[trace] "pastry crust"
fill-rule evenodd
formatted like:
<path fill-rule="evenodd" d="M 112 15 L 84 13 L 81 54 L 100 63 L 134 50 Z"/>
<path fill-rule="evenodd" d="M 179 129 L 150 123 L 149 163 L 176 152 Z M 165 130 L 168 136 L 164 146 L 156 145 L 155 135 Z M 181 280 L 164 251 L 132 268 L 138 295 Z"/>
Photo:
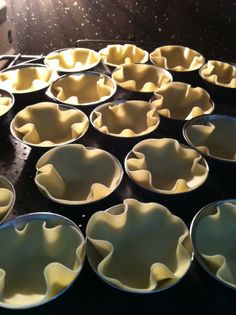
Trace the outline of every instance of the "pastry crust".
<path fill-rule="evenodd" d="M 9 95 L 12 95 L 8 93 L 8 92 L 1 89 L 0 90 L 0 117 L 7 113 L 12 107 L 14 104 L 14 100 L 12 96 Z"/>
<path fill-rule="evenodd" d="M 84 239 L 82 233 L 72 225 L 66 224 L 48 223 L 43 220 L 32 220 L 19 229 L 13 225 L 0 229 L 1 254 L 0 259 L 0 306 L 8 308 L 18 309 L 31 307 L 43 304 L 56 296 L 73 282 L 81 270 L 85 256 L 84 245 Z"/>
<path fill-rule="evenodd" d="M 139 64 L 127 64 L 119 67 L 112 72 L 112 77 L 120 87 L 130 90 L 134 91 L 143 92 L 147 92 L 151 93 L 156 91 L 159 88 L 169 82 L 172 81 L 172 77 L 170 73 L 169 73 L 163 69 L 151 65 Z"/>
<path fill-rule="evenodd" d="M 159 114 L 166 117 L 173 119 L 184 120 L 188 120 L 194 117 L 199 116 L 205 114 L 210 114 L 214 109 L 214 105 L 208 93 L 203 89 L 199 87 L 192 88 L 191 85 L 185 83 L 179 82 L 171 82 L 158 89 L 158 91 L 154 93 L 154 97 L 151 99 L 151 103 L 156 107 Z"/>
<path fill-rule="evenodd" d="M 112 79 L 102 74 L 89 72 L 80 74 L 63 76 L 52 84 L 50 90 L 53 96 L 60 102 L 71 105 L 91 105 L 106 101 L 116 92 L 116 85 Z"/>
<path fill-rule="evenodd" d="M 86 115 L 81 110 L 67 108 L 54 103 L 46 102 L 35 104 L 25 108 L 16 115 L 11 124 L 11 130 L 13 135 L 18 139 L 29 145 L 44 147 L 51 147 L 70 143 L 83 136 L 87 130 L 89 125 L 89 121 Z"/>
<path fill-rule="evenodd" d="M 110 66 L 117 67 L 123 64 L 138 63 L 146 63 L 148 60 L 149 56 L 148 52 L 136 46 L 131 44 L 126 44 L 122 45 L 116 44 L 118 45 L 109 45 L 105 48 L 99 51 L 99 53 L 101 56 L 101 61 L 106 64 Z"/>
<path fill-rule="evenodd" d="M 167 194 L 173 194 L 186 192 L 194 190 L 204 183 L 208 175 L 208 166 L 206 162 L 198 152 L 181 144 L 176 139 L 163 138 L 161 139 L 147 139 L 137 143 L 128 154 L 125 161 L 125 169 L 130 178 L 137 184 L 146 189 L 156 192 Z"/>
<path fill-rule="evenodd" d="M 236 67 L 227 63 L 219 61 L 213 60 L 209 60 L 206 65 L 204 65 L 200 71 L 200 74 L 203 79 L 213 84 L 228 88 L 232 88 L 235 89 L 236 87 Z"/>
<path fill-rule="evenodd" d="M 114 103 L 108 103 L 100 106 L 93 111 L 91 115 L 91 121 L 95 128 L 101 132 L 112 136 L 129 138 L 132 137 L 136 137 L 145 135 L 151 132 L 157 128 L 160 121 L 156 108 L 147 102 L 136 100 L 131 101 L 126 101 L 118 104 Z"/>
<path fill-rule="evenodd" d="M 82 71 L 90 69 L 94 67 L 99 63 L 101 58 L 99 54 L 95 51 L 90 49 L 84 48 L 72 48 L 70 49 L 64 49 L 60 51 L 56 51 L 49 54 L 45 57 L 44 61 L 45 65 L 52 69 L 57 71 L 70 72 L 75 72 Z"/>
<path fill-rule="evenodd" d="M 187 47 L 175 45 L 167 45 L 155 49 L 150 55 L 150 59 L 153 64 L 168 70 L 183 72 L 187 72 L 196 70 L 200 68 L 205 62 L 204 57 L 198 52 L 194 50 Z"/>
<path fill-rule="evenodd" d="M 194 236 L 195 249 L 199 255 L 200 255 L 207 267 L 207 270 L 224 283 L 236 289 L 236 269 L 235 265 L 236 257 L 236 248 L 235 244 L 236 230 L 235 226 L 236 220 L 236 201 L 226 201 L 211 204 L 204 209 L 208 214 L 202 216 L 198 221 L 194 229 Z"/>
<path fill-rule="evenodd" d="M 1 176 L 0 177 L 0 222 L 1 224 L 11 211 L 14 205 L 15 201 L 15 191 L 13 187 L 9 181 L 5 178 Z"/>
<path fill-rule="evenodd" d="M 236 119 L 232 118 L 228 116 L 218 115 L 213 116 L 209 116 L 209 120 L 207 122 L 207 115 L 201 122 L 201 119 L 194 121 L 185 128 L 185 132 L 189 143 L 202 153 L 217 158 L 232 161 L 236 161 Z M 229 141 L 230 137 L 232 139 Z"/>
<path fill-rule="evenodd" d="M 27 93 L 37 91 L 47 87 L 57 76 L 55 72 L 51 70 L 44 66 L 39 66 L 27 66 L 12 70 L 11 69 L 0 73 L 0 83 L 2 87 L 16 94 L 23 93 Z"/>
<path fill-rule="evenodd" d="M 95 148 L 87 148 L 79 144 L 72 144 L 54 148 L 45 153 L 39 160 L 36 165 L 37 173 L 36 172 L 35 182 L 42 193 L 55 202 L 74 205 L 90 203 L 104 198 L 112 193 L 117 187 L 122 179 L 123 173 L 121 165 L 116 158 L 109 153 L 103 150 Z"/>
<path fill-rule="evenodd" d="M 141 293 L 152 292 L 170 287 L 179 281 L 187 271 L 190 266 L 192 253 L 188 229 L 181 219 L 171 214 L 168 209 L 161 205 L 156 203 L 142 203 L 134 199 L 125 199 L 123 204 L 112 207 L 105 212 L 103 211 L 96 212 L 89 220 L 86 231 L 87 239 L 87 256 L 90 263 L 101 278 L 110 284 L 118 288 L 129 291 Z"/>

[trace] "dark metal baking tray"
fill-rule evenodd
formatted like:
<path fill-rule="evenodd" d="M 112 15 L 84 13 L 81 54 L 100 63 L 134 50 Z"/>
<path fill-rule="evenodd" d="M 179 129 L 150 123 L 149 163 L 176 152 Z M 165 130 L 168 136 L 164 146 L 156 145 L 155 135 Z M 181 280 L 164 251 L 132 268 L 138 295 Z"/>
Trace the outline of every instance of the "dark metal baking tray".
<path fill-rule="evenodd" d="M 191 221 L 195 214 L 205 205 L 216 200 L 236 197 L 236 170 L 235 165 L 209 161 L 210 170 L 208 179 L 202 187 L 190 193 L 175 196 L 158 194 L 146 191 L 132 183 L 126 174 L 117 190 L 104 200 L 89 205 L 77 206 L 65 206 L 54 203 L 44 197 L 38 190 L 34 182 L 36 160 L 46 151 L 41 149 L 30 148 L 19 142 L 11 136 L 9 128 L 10 121 L 18 110 L 16 104 L 14 109 L 0 119 L 0 174 L 7 177 L 14 185 L 16 190 L 16 202 L 12 216 L 38 211 L 49 211 L 62 214 L 75 222 L 84 232 L 89 218 L 95 211 L 104 210 L 116 204 L 121 203 L 124 198 L 132 197 L 144 202 L 155 201 L 168 207 L 170 211 L 179 216 L 190 226 Z M 108 314 L 147 314 L 164 313 L 197 314 L 204 313 L 208 310 L 216 313 L 235 314 L 236 301 L 234 291 L 219 284 L 206 274 L 194 259 L 190 270 L 181 282 L 172 288 L 162 292 L 149 295 L 139 295 L 123 292 L 110 287 L 97 277 L 86 261 L 81 274 L 69 290 L 57 299 L 45 305 L 36 308 L 17 312 L 24 314 Z M 103 135 L 94 129 L 90 124 L 89 131 L 76 142 L 91 146 L 98 146 L 107 150 L 116 155 L 123 165 L 124 158 L 134 144 L 142 139 L 130 140 L 113 138 Z M 183 124 L 161 118 L 160 127 L 144 138 L 153 137 L 173 137 L 186 145 L 181 129 Z M 236 115 L 236 108 L 234 102 L 219 100 L 211 95 L 216 106 L 214 113 Z M 128 92 L 119 87 L 113 99 L 137 99 L 139 94 Z M 79 41 L 79 46 L 84 47 L 88 44 L 92 48 L 99 50 L 97 41 Z M 161 43 L 138 43 L 150 52 Z M 110 71 L 100 63 L 95 70 L 105 73 Z M 37 56 L 24 56 L 23 60 L 32 59 L 42 60 L 42 55 Z M 18 55 L 7 59 L 11 62 L 15 58 L 15 63 L 23 59 Z M 0 309 L 1 314 L 14 314 L 11 310 Z M 108 44 L 103 42 L 103 47 Z M 203 81 L 201 86 L 205 88 Z"/>

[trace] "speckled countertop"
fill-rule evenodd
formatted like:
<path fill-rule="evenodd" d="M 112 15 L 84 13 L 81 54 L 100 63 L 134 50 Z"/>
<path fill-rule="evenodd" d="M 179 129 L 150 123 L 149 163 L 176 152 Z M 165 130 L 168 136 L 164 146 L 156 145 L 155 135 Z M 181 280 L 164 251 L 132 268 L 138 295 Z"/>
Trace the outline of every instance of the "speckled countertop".
<path fill-rule="evenodd" d="M 25 0 L 6 0 L 11 7 L 12 27 L 16 40 L 15 44 L 16 50 L 27 54 L 46 53 L 56 49 L 73 46 L 74 42 L 79 38 L 112 39 L 135 39 L 139 41 L 151 41 L 185 45 L 200 51 L 209 59 L 222 59 L 236 61 L 236 34 L 234 30 L 236 25 L 236 1 L 210 0 L 205 1 L 165 0 L 144 1 L 140 0 L 93 0 L 89 1 L 81 0 L 43 0 L 39 1 Z"/>

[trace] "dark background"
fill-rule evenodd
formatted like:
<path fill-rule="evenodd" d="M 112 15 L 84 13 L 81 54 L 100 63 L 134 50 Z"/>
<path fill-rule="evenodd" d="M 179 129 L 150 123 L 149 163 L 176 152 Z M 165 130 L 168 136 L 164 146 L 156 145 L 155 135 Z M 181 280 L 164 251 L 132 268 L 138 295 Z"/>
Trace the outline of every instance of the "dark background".
<path fill-rule="evenodd" d="M 66 47 L 71 47 L 77 39 L 93 38 L 98 39 L 135 39 L 139 41 L 150 41 L 185 45 L 195 49 L 205 55 L 207 59 L 215 59 L 235 61 L 236 57 L 236 1 L 228 0 L 202 0 L 198 1 L 188 0 L 155 0 L 151 1 L 135 0 L 48 0 L 7 0 L 11 13 L 12 30 L 15 35 L 15 48 L 18 52 L 29 54 L 47 53 L 53 50 Z"/>

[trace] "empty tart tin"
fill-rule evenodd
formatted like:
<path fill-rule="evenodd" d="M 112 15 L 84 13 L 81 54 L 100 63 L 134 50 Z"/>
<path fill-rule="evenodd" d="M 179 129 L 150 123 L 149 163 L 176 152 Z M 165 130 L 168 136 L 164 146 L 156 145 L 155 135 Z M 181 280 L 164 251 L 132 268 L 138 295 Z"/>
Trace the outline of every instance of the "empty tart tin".
<path fill-rule="evenodd" d="M 82 233 L 76 224 L 61 215 L 50 213 L 37 212 L 30 214 L 23 215 L 0 225 L 0 232 L 1 252 L 0 261 L 0 307 L 16 309 L 24 309 L 34 307 L 49 302 L 64 293 L 73 283 L 81 271 L 85 257 L 84 238 Z"/>
<path fill-rule="evenodd" d="M 149 97 L 147 100 L 151 97 L 152 93 L 156 91 L 159 88 L 167 83 L 172 81 L 172 77 L 170 73 L 166 70 L 162 68 L 157 67 L 153 65 L 141 64 L 125 64 L 116 68 L 112 73 L 112 77 L 116 82 L 118 86 L 124 89 L 134 92 L 141 98 L 145 98 Z"/>
<path fill-rule="evenodd" d="M 54 147 L 74 142 L 83 136 L 86 132 L 89 126 L 89 120 L 85 114 L 77 108 L 49 102 L 42 102 L 28 106 L 19 112 L 17 114 L 11 122 L 10 129 L 13 136 L 18 140 L 29 146 L 43 148 Z"/>
<path fill-rule="evenodd" d="M 91 203 L 102 199 L 110 195 L 119 185 L 123 176 L 123 169 L 118 159 L 111 154 L 101 149 L 95 148 L 89 148 L 79 144 L 69 144 L 63 146 L 54 148 L 46 152 L 38 161 L 36 165 L 37 172 L 35 178 L 35 182 L 40 191 L 48 198 L 55 202 L 70 205 L 81 205 Z"/>
<path fill-rule="evenodd" d="M 200 68 L 199 73 L 200 76 L 203 80 L 205 84 L 207 89 L 221 99 L 225 99 L 233 103 L 236 95 L 236 68 L 235 63 L 230 63 L 214 60 L 210 60 Z"/>
<path fill-rule="evenodd" d="M 100 50 L 99 53 L 101 57 L 101 61 L 105 64 L 111 67 L 117 67 L 123 64 L 138 63 L 146 63 L 148 60 L 149 56 L 148 52 L 132 44 L 123 44 L 125 45 L 117 44 L 112 44 L 114 45 L 109 45 L 106 47 Z"/>
<path fill-rule="evenodd" d="M 236 288 L 236 268 L 235 270 L 236 262 L 236 247 L 235 243 L 236 229 L 236 199 L 226 199 L 224 200 L 216 201 L 207 205 L 200 210 L 193 219 L 190 230 L 194 254 L 197 260 L 207 273 L 222 284 L 235 290 Z"/>
<path fill-rule="evenodd" d="M 45 93 L 48 87 L 59 75 L 54 71 L 41 64 L 29 64 L 21 64 L 8 68 L 4 69 L 0 74 L 0 83 L 2 87 L 12 93 L 15 97 L 17 107 L 24 107 L 27 105 L 35 103 L 40 99 L 47 99 Z M 18 109 L 14 106 L 15 110 Z"/>
<path fill-rule="evenodd" d="M 136 144 L 128 154 L 125 159 L 125 170 L 130 179 L 139 186 L 145 189 L 153 192 L 172 195 L 186 193 L 194 190 L 201 186 L 207 179 L 209 171 L 208 165 L 206 161 L 199 152 L 189 147 L 178 142 L 177 140 L 169 138 L 162 138 L 160 139 L 146 139 Z"/>
<path fill-rule="evenodd" d="M 15 98 L 14 98 L 13 94 L 8 91 L 1 89 L 0 90 L 0 118 L 6 114 L 13 106 L 15 102 Z"/>
<path fill-rule="evenodd" d="M 117 87 L 115 81 L 108 76 L 97 72 L 88 71 L 74 74 L 64 75 L 62 76 L 52 83 L 47 92 L 48 96 L 58 103 L 62 103 L 66 105 L 79 106 L 84 109 L 88 106 L 95 105 L 99 103 L 104 102 L 110 98 L 115 94 Z"/>
<path fill-rule="evenodd" d="M 99 53 L 93 50 L 86 48 L 63 48 L 65 49 L 60 49 L 50 53 L 44 58 L 44 64 L 48 67 L 59 72 L 66 73 L 70 73 L 83 71 L 88 70 L 94 67 L 99 64 L 101 57 Z"/>
<path fill-rule="evenodd" d="M 185 139 L 189 145 L 197 150 L 203 155 L 207 158 L 213 160 L 221 162 L 236 163 L 236 117 L 224 115 L 209 115 L 205 115 L 193 118 L 184 124 L 183 133 Z"/>
<path fill-rule="evenodd" d="M 153 64 L 160 67 L 166 69 L 171 72 L 175 81 L 182 81 L 193 84 L 197 84 L 199 80 L 198 74 L 198 70 L 205 62 L 205 58 L 198 52 L 188 47 L 183 46 L 179 45 L 167 45 L 156 48 L 150 55 L 150 59 Z"/>
<path fill-rule="evenodd" d="M 16 195 L 14 187 L 9 180 L 2 176 L 0 176 L 0 224 L 10 217 L 11 213 L 15 203 Z"/>
<path fill-rule="evenodd" d="M 188 229 L 184 222 L 178 217 L 170 213 L 167 208 L 157 203 L 143 203 L 133 199 L 125 199 L 122 204 L 116 205 L 105 211 L 99 211 L 92 215 L 87 225 L 86 232 L 86 251 L 88 260 L 92 268 L 101 279 L 115 288 L 134 293 L 152 293 L 161 291 L 170 288 L 179 282 L 187 272 L 191 264 L 192 256 L 192 249 Z"/>

